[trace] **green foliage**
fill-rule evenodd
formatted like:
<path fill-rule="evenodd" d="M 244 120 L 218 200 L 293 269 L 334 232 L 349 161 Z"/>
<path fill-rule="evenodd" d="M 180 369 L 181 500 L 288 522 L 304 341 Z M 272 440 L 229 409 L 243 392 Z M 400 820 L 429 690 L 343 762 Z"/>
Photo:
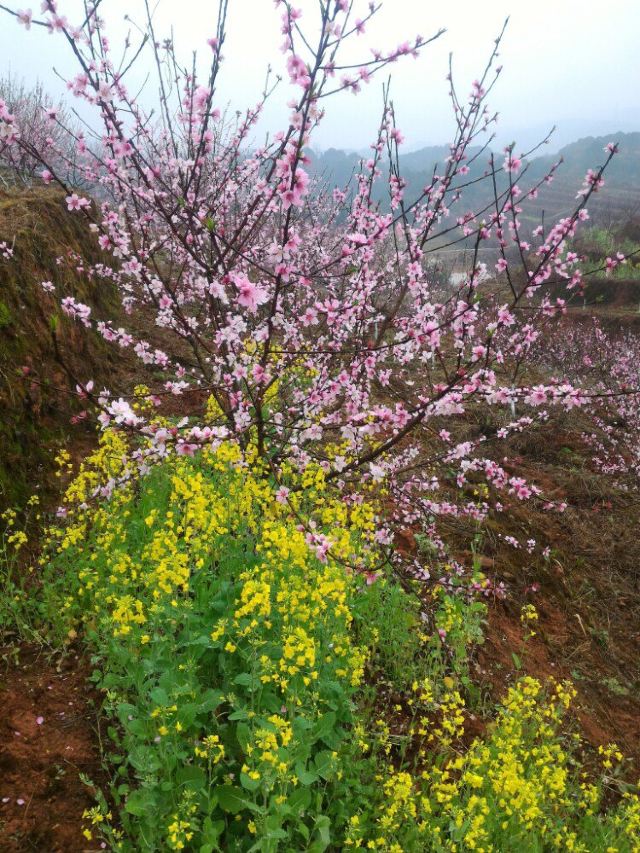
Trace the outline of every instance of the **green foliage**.
<path fill-rule="evenodd" d="M 355 605 L 355 630 L 360 640 L 369 650 L 369 664 L 378 677 L 384 677 L 396 690 L 403 690 L 416 679 L 424 675 L 425 667 L 425 644 L 420 622 L 420 603 L 418 598 L 409 596 L 397 583 L 390 579 L 381 579 L 369 588 L 366 595 L 359 598 Z"/>
<path fill-rule="evenodd" d="M 111 720 L 109 762 L 117 768 L 112 793 L 120 811 L 121 831 L 100 820 L 109 842 L 122 850 L 323 850 L 335 844 L 357 804 L 349 801 L 347 790 L 366 789 L 372 758 L 354 755 L 350 734 L 357 722 L 355 699 L 363 674 L 365 650 L 351 639 L 352 602 L 370 590 L 332 561 L 320 563 L 285 509 L 275 502 L 269 482 L 236 469 L 221 453 L 195 463 L 185 461 L 161 468 L 91 512 L 80 511 L 62 531 L 52 534 L 52 552 L 45 569 L 46 606 L 60 638 L 82 624 L 94 651 L 95 681 L 107 694 L 105 709 Z M 339 502 L 323 506 L 322 514 L 337 540 L 337 549 L 368 559 L 361 529 L 365 515 L 346 517 Z M 107 442 L 100 451 L 103 461 L 113 456 L 115 444 Z"/>
<path fill-rule="evenodd" d="M 605 274 L 608 280 L 635 280 L 640 279 L 640 244 L 635 240 L 628 238 L 620 226 L 607 229 L 593 226 L 580 233 L 574 241 L 573 248 L 582 256 L 587 258 L 590 266 L 598 266 L 603 265 L 607 257 L 616 258 L 618 253 L 622 253 L 628 259 Z M 607 294 L 599 294 L 595 300 L 599 302 L 607 302 Z"/>
<path fill-rule="evenodd" d="M 8 326 L 12 323 L 12 316 L 11 312 L 5 302 L 0 299 L 0 330 Z"/>
<path fill-rule="evenodd" d="M 590 783 L 581 773 L 562 721 L 574 695 L 571 685 L 551 683 L 549 688 L 526 676 L 511 688 L 486 734 L 463 746 L 471 648 L 481 640 L 485 608 L 463 591 L 435 589 L 428 606 L 388 576 L 367 584 L 379 564 L 372 507 L 365 503 L 348 506 L 326 491 L 321 468 L 305 471 L 289 505 L 274 500 L 274 486 L 259 466 L 246 468 L 229 445 L 191 459 L 171 459 L 141 479 L 132 472 L 121 435 L 107 430 L 98 449 L 66 491 L 67 521 L 50 529 L 40 568 L 41 591 L 36 611 L 60 642 L 81 631 L 91 650 L 95 682 L 104 693 L 108 724 L 105 756 L 114 776 L 111 787 L 85 815 L 88 841 L 105 840 L 113 851 L 309 851 L 373 849 L 390 853 L 469 850 L 531 851 L 566 850 L 629 853 L 640 845 L 640 800 L 629 791 L 605 814 L 605 790 L 613 784 L 621 758 L 615 745 L 602 749 L 603 778 Z M 305 523 L 333 537 L 326 561 L 320 559 L 305 537 Z M 91 498 L 110 481 L 124 482 L 107 501 Z M 10 517 L 8 547 L 22 549 L 24 541 Z M 536 620 L 532 609 L 525 614 L 527 626 Z M 347 561 L 363 571 L 344 572 Z"/>
<path fill-rule="evenodd" d="M 42 642 L 42 636 L 39 629 L 42 625 L 42 600 L 37 596 L 32 595 L 33 570 L 30 566 L 28 551 L 29 536 L 26 531 L 31 531 L 36 528 L 40 516 L 38 512 L 39 499 L 34 496 L 28 501 L 19 523 L 17 513 L 10 508 L 0 514 L 0 639 L 5 635 L 17 635 L 22 639 L 31 642 Z"/>

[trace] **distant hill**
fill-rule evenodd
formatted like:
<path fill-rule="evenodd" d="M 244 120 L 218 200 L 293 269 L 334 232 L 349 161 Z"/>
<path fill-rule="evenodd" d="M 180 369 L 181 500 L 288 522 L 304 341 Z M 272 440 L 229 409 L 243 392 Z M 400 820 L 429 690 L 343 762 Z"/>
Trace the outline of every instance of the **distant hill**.
<path fill-rule="evenodd" d="M 605 188 L 590 199 L 589 208 L 593 219 L 617 221 L 640 215 L 640 132 L 628 133 L 612 133 L 605 136 L 583 138 L 567 145 L 554 155 L 540 155 L 531 159 L 527 166 L 526 176 L 520 180 L 523 186 L 541 180 L 555 162 L 562 158 L 563 162 L 552 184 L 543 186 L 535 203 L 530 205 L 525 220 L 532 223 L 538 221 L 544 211 L 545 217 L 555 218 L 569 213 L 576 206 L 576 194 L 588 169 L 599 167 L 605 160 L 604 148 L 609 141 L 619 143 L 619 152 L 607 169 Z M 410 201 L 416 198 L 430 179 L 434 171 L 441 173 L 450 148 L 444 145 L 427 147 L 400 155 L 401 172 L 407 183 L 405 197 Z M 321 153 L 310 152 L 313 172 L 331 186 L 345 186 L 358 170 L 363 157 L 358 153 L 332 148 Z M 458 210 L 477 209 L 490 202 L 488 182 L 481 182 L 466 190 Z M 487 172 L 490 154 L 488 150 L 480 155 L 465 178 L 465 182 L 481 177 Z M 377 191 L 377 199 L 385 204 L 386 190 L 383 181 Z M 468 151 L 469 159 L 479 152 L 478 147 Z M 502 152 L 496 152 L 496 161 L 502 162 Z"/>
<path fill-rule="evenodd" d="M 610 142 L 618 142 L 620 147 L 619 153 L 608 167 L 606 178 L 608 185 L 613 186 L 640 189 L 640 132 L 632 133 L 612 133 L 607 136 L 593 137 L 585 137 L 563 147 L 557 155 L 540 156 L 531 163 L 540 174 L 561 156 L 564 160 L 563 169 L 563 176 L 568 179 L 581 180 L 588 168 L 592 168 L 603 160 L 605 145 Z"/>

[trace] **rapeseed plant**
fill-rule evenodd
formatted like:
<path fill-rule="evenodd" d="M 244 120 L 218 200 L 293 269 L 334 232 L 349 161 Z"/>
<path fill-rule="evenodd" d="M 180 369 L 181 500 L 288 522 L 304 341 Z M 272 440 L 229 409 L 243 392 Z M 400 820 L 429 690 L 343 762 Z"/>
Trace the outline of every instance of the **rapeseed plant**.
<path fill-rule="evenodd" d="M 278 488 L 263 467 L 230 444 L 159 464 L 144 477 L 133 474 L 121 434 L 105 431 L 97 449 L 66 489 L 64 518 L 50 527 L 41 559 L 42 607 L 62 643 L 82 630 L 93 651 L 98 685 L 104 690 L 113 751 L 112 809 L 103 796 L 87 815 L 86 838 L 102 837 L 113 850 L 259 851 L 364 849 L 383 851 L 601 851 L 627 853 L 640 850 L 640 800 L 630 789 L 606 812 L 604 778 L 611 779 L 623 756 L 614 744 L 601 749 L 602 780 L 581 775 L 563 725 L 576 693 L 571 685 L 523 677 L 510 688 L 486 733 L 463 747 L 466 716 L 465 688 L 467 648 L 478 638 L 484 608 L 442 590 L 434 594 L 434 631 L 425 631 L 417 604 L 388 577 L 368 585 L 365 572 L 380 568 L 374 501 L 350 504 L 332 496 L 321 468 L 313 463 L 300 477 L 287 471 L 288 500 L 276 499 Z M 391 685 L 398 697 L 390 711 L 408 714 L 408 723 L 400 729 L 376 707 L 376 679 Z M 10 546 L 21 547 L 13 516 L 7 516 Z M 530 607 L 521 614 L 526 631 L 537 619 Z M 443 633 L 452 643 L 445 657 Z"/>

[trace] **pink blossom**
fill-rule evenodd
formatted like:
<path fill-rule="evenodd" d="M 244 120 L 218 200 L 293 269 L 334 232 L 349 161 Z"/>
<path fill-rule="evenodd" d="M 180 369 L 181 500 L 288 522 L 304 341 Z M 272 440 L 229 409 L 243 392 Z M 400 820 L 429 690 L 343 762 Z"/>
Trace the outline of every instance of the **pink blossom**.
<path fill-rule="evenodd" d="M 287 487 L 281 486 L 276 492 L 275 497 L 277 502 L 282 504 L 286 504 L 288 496 L 290 491 Z"/>
<path fill-rule="evenodd" d="M 255 364 L 252 370 L 252 374 L 253 378 L 257 384 L 261 384 L 267 381 L 268 375 L 262 364 Z"/>
<path fill-rule="evenodd" d="M 150 104 L 128 93 L 103 32 L 94 20 L 70 31 L 51 0 L 44 2 L 51 31 L 63 28 L 86 56 L 68 88 L 93 110 L 98 145 L 77 140 L 79 186 L 96 186 L 95 203 L 69 189 L 67 209 L 96 213 L 78 218 L 104 251 L 93 265 L 69 251 L 56 259 L 61 271 L 40 286 L 53 297 L 69 273 L 115 287 L 123 308 L 116 323 L 102 304 L 95 324 L 89 306 L 61 294 L 63 313 L 96 329 L 105 340 L 141 360 L 153 378 L 147 400 L 166 403 L 168 394 L 177 396 L 189 420 L 160 428 L 153 415 L 133 406 L 132 389 L 96 394 L 98 423 L 141 433 L 130 456 L 141 473 L 167 455 L 193 456 L 198 448 L 232 440 L 242 445 L 259 432 L 275 478 L 288 481 L 281 459 L 298 474 L 315 465 L 348 506 L 358 505 L 375 482 L 384 482 L 390 518 L 376 522 L 371 545 L 393 546 L 393 531 L 426 523 L 437 548 L 441 520 L 455 518 L 476 524 L 518 500 L 536 499 L 552 510 L 560 509 L 525 478 L 513 447 L 501 451 L 499 442 L 534 429 L 555 409 L 582 406 L 594 429 L 584 431 L 606 470 L 640 469 L 640 449 L 624 445 L 637 422 L 637 348 L 627 343 L 610 349 L 597 332 L 570 335 L 563 317 L 571 294 L 581 296 L 586 280 L 572 245 L 578 224 L 589 219 L 584 208 L 534 230 L 529 216 L 538 185 L 553 180 L 555 168 L 525 187 L 524 162 L 511 146 L 504 153 L 504 170 L 519 174 L 521 187 L 510 184 L 497 205 L 482 209 L 459 178 L 469 173 L 479 132 L 490 129 L 492 113 L 481 104 L 493 84 L 476 80 L 467 101 L 454 97 L 454 134 L 445 164 L 405 200 L 408 182 L 386 158 L 403 140 L 390 104 L 373 132 L 369 150 L 347 187 L 325 187 L 311 151 L 330 96 L 343 88 L 355 93 L 390 62 L 415 54 L 424 40 L 405 41 L 389 54 L 374 50 L 371 63 L 350 54 L 344 42 L 364 30 L 370 15 L 353 11 L 350 0 L 331 0 L 321 22 L 323 55 L 305 35 L 297 8 L 278 1 L 288 77 L 295 88 L 279 131 L 258 143 L 265 104 L 252 105 L 219 127 L 203 115 L 213 100 L 221 39 L 208 39 L 213 76 L 200 84 L 192 69 L 176 63 L 170 103 Z M 59 174 L 57 113 L 54 107 L 38 116 L 44 130 L 33 141 L 44 184 Z M 0 100 L 0 147 L 4 160 L 20 155 L 26 125 Z M 457 275 L 448 282 L 436 247 L 466 237 L 492 261 L 461 253 Z M 495 408 L 496 430 L 458 429 L 474 415 L 477 405 Z M 309 524 L 303 529 L 310 552 L 327 561 L 332 542 Z M 466 488 L 480 479 L 502 495 L 468 500 Z M 212 424 L 199 408 L 211 392 L 224 408 Z M 498 584 L 469 586 L 477 595 L 504 595 Z M 601 186 L 600 170 L 585 176 L 584 194 Z M 76 391 L 81 400 L 91 394 L 86 374 L 78 376 Z M 603 265 L 611 272 L 626 260 L 613 249 Z M 281 379 L 280 392 L 261 406 L 273 377 Z M 0 260 L 11 260 L 14 246 L 0 241 Z M 120 484 L 108 481 L 97 495 L 108 498 Z M 426 580 L 425 566 L 411 566 L 416 580 Z M 275 501 L 285 503 L 289 491 L 280 485 Z M 530 552 L 539 546 L 514 540 L 514 546 Z M 510 288 L 494 280 L 508 271 Z M 451 577 L 466 570 L 452 560 Z M 154 329 L 152 341 L 144 340 L 144 327 Z M 491 198 L 492 171 L 484 174 Z M 394 560 L 412 561 L 390 548 Z"/>
<path fill-rule="evenodd" d="M 90 203 L 88 199 L 80 197 L 75 193 L 74 193 L 66 197 L 67 209 L 70 211 L 82 210 L 81 209 L 90 207 Z"/>
<path fill-rule="evenodd" d="M 305 89 L 309 86 L 311 81 L 308 68 L 305 62 L 299 57 L 292 53 L 287 60 L 287 70 L 288 70 L 291 82 Z"/>
<path fill-rule="evenodd" d="M 195 91 L 193 97 L 194 108 L 200 112 L 204 110 L 212 93 L 208 87 L 200 86 Z"/>
<path fill-rule="evenodd" d="M 238 290 L 238 303 L 242 306 L 248 309 L 251 313 L 255 313 L 260 305 L 265 304 L 269 299 L 268 294 L 265 288 L 249 280 L 245 275 L 239 274 L 234 274 L 233 279 L 235 285 Z"/>
<path fill-rule="evenodd" d="M 116 424 L 134 426 L 140 422 L 140 418 L 134 413 L 129 403 L 121 398 L 109 404 L 108 411 L 109 415 L 113 418 Z"/>
<path fill-rule="evenodd" d="M 30 31 L 33 15 L 31 8 L 26 10 L 18 10 L 16 15 L 17 19 L 25 28 Z"/>
<path fill-rule="evenodd" d="M 61 306 L 64 313 L 73 318 L 78 320 L 84 325 L 88 327 L 90 324 L 91 307 L 77 301 L 72 297 L 65 297 L 61 302 Z"/>
<path fill-rule="evenodd" d="M 181 456 L 185 456 L 194 457 L 195 453 L 198 449 L 198 445 L 190 443 L 184 442 L 179 442 L 176 446 L 176 453 Z"/>
<path fill-rule="evenodd" d="M 520 158 L 513 156 L 511 152 L 507 152 L 503 166 L 506 172 L 515 173 L 519 171 L 522 165 L 522 161 Z"/>

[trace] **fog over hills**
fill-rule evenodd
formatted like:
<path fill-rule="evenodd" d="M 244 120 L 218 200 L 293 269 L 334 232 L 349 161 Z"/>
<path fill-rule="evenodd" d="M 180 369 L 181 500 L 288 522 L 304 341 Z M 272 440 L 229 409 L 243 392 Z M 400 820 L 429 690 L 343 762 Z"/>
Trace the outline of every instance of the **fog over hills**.
<path fill-rule="evenodd" d="M 611 141 L 619 143 L 619 153 L 614 157 L 605 174 L 605 187 L 590 199 L 589 209 L 594 219 L 613 220 L 640 215 L 640 132 L 614 133 L 596 137 L 588 136 L 566 145 L 556 154 L 547 154 L 543 146 L 526 161 L 517 181 L 524 189 L 542 180 L 555 163 L 562 160 L 552 183 L 541 187 L 537 200 L 528 203 L 525 219 L 533 221 L 542 215 L 556 217 L 568 214 L 576 206 L 576 195 L 589 168 L 596 169 L 606 160 L 605 147 Z M 401 172 L 407 183 L 405 198 L 409 203 L 417 197 L 434 173 L 441 174 L 450 148 L 446 145 L 426 147 L 399 155 Z M 366 153 L 331 148 L 323 152 L 311 152 L 312 170 L 330 186 L 344 186 L 351 181 Z M 466 189 L 457 210 L 479 208 L 491 201 L 489 181 L 481 181 Z M 487 148 L 471 165 L 471 171 L 457 183 L 467 183 L 487 173 L 491 151 Z M 377 198 L 384 204 L 387 193 L 384 181 L 379 180 Z M 503 152 L 498 149 L 494 151 L 497 166 L 503 162 Z M 468 149 L 468 161 L 481 150 L 477 147 Z"/>

